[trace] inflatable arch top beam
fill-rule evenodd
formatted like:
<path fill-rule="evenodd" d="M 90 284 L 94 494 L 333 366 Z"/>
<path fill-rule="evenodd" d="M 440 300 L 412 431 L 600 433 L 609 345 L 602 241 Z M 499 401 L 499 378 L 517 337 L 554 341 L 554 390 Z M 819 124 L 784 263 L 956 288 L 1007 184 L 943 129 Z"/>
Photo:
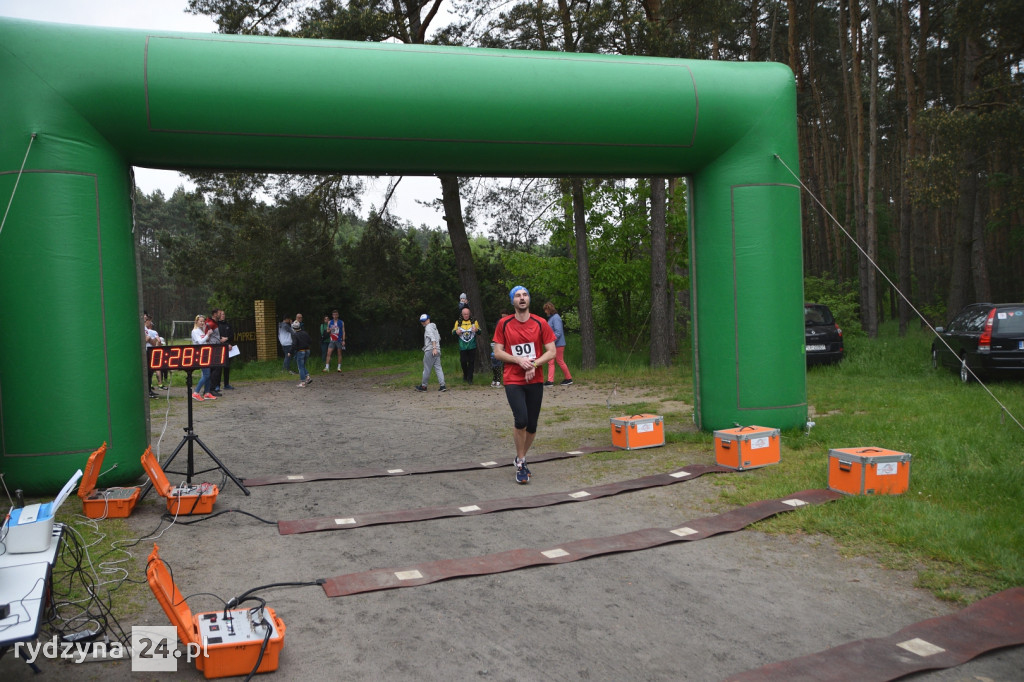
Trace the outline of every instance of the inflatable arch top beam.
<path fill-rule="evenodd" d="M 0 239 L 0 456 L 8 483 L 39 493 L 59 487 L 100 443 L 108 442 L 107 460 L 120 466 L 103 484 L 128 483 L 140 474 L 139 457 L 147 442 L 145 382 L 132 225 L 130 166 L 367 174 L 455 174 L 489 176 L 693 176 L 692 263 L 696 423 L 705 430 L 755 423 L 779 427 L 801 426 L 806 419 L 799 191 L 782 162 L 797 168 L 795 86 L 789 68 L 775 63 L 730 63 L 632 57 L 118 30 L 0 19 L 0 198 L 10 205 Z"/>

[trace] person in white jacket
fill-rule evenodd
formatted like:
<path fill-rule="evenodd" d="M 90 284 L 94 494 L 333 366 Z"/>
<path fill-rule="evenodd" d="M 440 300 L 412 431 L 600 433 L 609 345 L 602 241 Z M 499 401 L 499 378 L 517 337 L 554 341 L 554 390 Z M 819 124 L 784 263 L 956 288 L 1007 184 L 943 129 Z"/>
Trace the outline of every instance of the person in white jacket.
<path fill-rule="evenodd" d="M 431 322 L 428 314 L 422 314 L 419 319 L 424 329 L 424 343 L 423 350 L 424 351 L 422 382 L 414 388 L 420 392 L 426 392 L 431 369 L 436 373 L 440 385 L 438 391 L 443 392 L 447 391 L 441 362 L 440 335 L 435 324 Z"/>

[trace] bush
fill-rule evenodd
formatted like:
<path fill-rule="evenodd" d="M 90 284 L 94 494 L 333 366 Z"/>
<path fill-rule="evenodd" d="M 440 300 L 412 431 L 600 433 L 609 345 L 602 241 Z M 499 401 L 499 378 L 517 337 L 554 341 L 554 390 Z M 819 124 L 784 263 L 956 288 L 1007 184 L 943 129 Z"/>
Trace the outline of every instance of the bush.
<path fill-rule="evenodd" d="M 863 334 L 859 316 L 859 301 L 855 282 L 844 283 L 825 278 L 809 276 L 804 279 L 804 301 L 823 304 L 828 306 L 843 332 L 844 336 L 857 336 Z"/>

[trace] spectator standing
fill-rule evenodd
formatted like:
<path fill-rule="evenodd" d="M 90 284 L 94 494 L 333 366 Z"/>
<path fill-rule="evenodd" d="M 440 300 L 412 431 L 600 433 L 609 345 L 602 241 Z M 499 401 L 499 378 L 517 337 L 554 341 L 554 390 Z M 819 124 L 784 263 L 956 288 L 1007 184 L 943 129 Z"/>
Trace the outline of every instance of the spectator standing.
<path fill-rule="evenodd" d="M 230 383 L 230 365 L 231 361 L 230 352 L 233 347 L 233 331 L 226 318 L 225 310 L 221 309 L 218 312 L 218 324 L 222 343 L 228 347 L 229 354 L 226 362 L 222 369 L 223 387 L 226 390 L 234 390 L 234 388 Z M 219 385 L 214 388 L 220 388 Z"/>
<path fill-rule="evenodd" d="M 330 316 L 325 314 L 320 327 L 320 339 L 321 359 L 326 361 L 330 339 L 330 335 L 329 326 Z"/>
<path fill-rule="evenodd" d="M 548 386 L 554 386 L 555 364 L 557 363 L 563 374 L 564 378 L 560 385 L 567 386 L 574 384 L 572 378 L 564 359 L 564 349 L 566 345 L 563 322 L 553 303 L 549 301 L 544 304 L 543 308 L 548 318 L 548 323 L 555 335 L 556 356 L 547 366 L 547 380 L 543 385 Z"/>
<path fill-rule="evenodd" d="M 304 387 L 313 381 L 307 370 L 307 362 L 311 345 L 311 340 L 308 333 L 301 328 L 301 322 L 297 319 L 292 323 L 293 337 L 294 337 L 293 346 L 294 351 L 299 370 L 300 382 L 298 387 Z"/>
<path fill-rule="evenodd" d="M 221 345 L 221 339 L 218 320 L 220 311 L 217 309 L 213 309 L 207 318 L 205 324 L 207 331 L 211 332 L 207 343 L 211 345 Z M 217 397 L 221 397 L 220 386 L 222 371 L 222 367 L 210 367 L 209 392 Z"/>
<path fill-rule="evenodd" d="M 337 351 L 337 372 L 341 372 L 342 351 L 345 347 L 346 333 L 344 323 L 339 316 L 339 311 L 336 309 L 332 311 L 332 316 L 328 323 L 330 338 L 327 353 L 325 360 L 324 372 L 329 372 L 330 358 L 332 351 Z"/>
<path fill-rule="evenodd" d="M 492 378 L 491 387 L 501 387 L 502 385 L 501 380 L 503 367 L 503 363 L 497 359 L 494 353 L 495 343 L 491 341 L 490 364 L 491 364 Z"/>
<path fill-rule="evenodd" d="M 191 333 L 192 343 L 195 345 L 203 345 L 208 344 L 213 332 L 206 328 L 206 318 L 202 315 L 197 315 L 194 323 L 194 327 Z M 211 373 L 210 368 L 202 368 L 201 375 L 201 379 L 194 389 L 192 394 L 192 398 L 197 401 L 210 400 L 215 400 L 216 396 L 212 395 L 208 390 Z M 204 395 L 204 388 L 206 391 Z"/>
<path fill-rule="evenodd" d="M 477 344 L 476 337 L 479 333 L 480 329 L 476 320 L 472 318 L 472 314 L 469 306 L 461 308 L 460 317 L 455 322 L 452 332 L 458 339 L 460 355 L 460 362 L 463 373 L 463 379 L 465 383 L 472 384 L 475 365 L 475 359 Z"/>
<path fill-rule="evenodd" d="M 284 355 L 283 371 L 286 371 L 293 375 L 297 372 L 290 370 L 290 364 L 293 358 L 293 341 L 292 318 L 286 315 L 283 320 L 278 326 L 278 340 L 282 347 Z"/>
<path fill-rule="evenodd" d="M 441 364 L 440 335 L 435 324 L 430 321 L 429 315 L 423 313 L 419 319 L 424 329 L 424 341 L 423 350 L 424 354 L 421 384 L 415 387 L 418 392 L 426 392 L 431 369 L 436 373 L 440 385 L 439 392 L 447 391 Z"/>
<path fill-rule="evenodd" d="M 153 327 L 152 320 L 147 316 L 144 323 L 145 344 L 146 348 L 161 346 L 159 334 Z M 149 398 L 156 398 L 160 396 L 154 391 L 152 381 L 156 371 L 150 368 L 148 372 Z M 166 390 L 164 385 L 160 383 L 159 388 Z M 148 367 L 148 349 L 146 355 Z"/>

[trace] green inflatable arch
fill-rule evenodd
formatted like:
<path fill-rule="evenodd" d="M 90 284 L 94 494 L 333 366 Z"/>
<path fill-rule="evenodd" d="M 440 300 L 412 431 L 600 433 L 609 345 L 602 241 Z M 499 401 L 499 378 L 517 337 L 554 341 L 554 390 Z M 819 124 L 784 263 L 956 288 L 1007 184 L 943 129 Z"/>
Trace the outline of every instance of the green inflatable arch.
<path fill-rule="evenodd" d="M 108 442 L 107 462 L 120 464 L 106 484 L 131 482 L 141 473 L 139 458 L 147 443 L 145 376 L 133 236 L 130 167 L 239 169 L 284 172 L 508 176 L 692 176 L 692 268 L 696 422 L 705 431 L 751 423 L 784 428 L 801 426 L 806 418 L 799 188 L 783 165 L 798 167 L 794 81 L 788 67 L 773 63 L 730 63 L 613 56 L 117 30 L 2 19 L 0 30 L 0 204 L 7 207 L 0 239 L 0 455 L 8 486 L 42 494 L 59 488 L 101 442 Z"/>

